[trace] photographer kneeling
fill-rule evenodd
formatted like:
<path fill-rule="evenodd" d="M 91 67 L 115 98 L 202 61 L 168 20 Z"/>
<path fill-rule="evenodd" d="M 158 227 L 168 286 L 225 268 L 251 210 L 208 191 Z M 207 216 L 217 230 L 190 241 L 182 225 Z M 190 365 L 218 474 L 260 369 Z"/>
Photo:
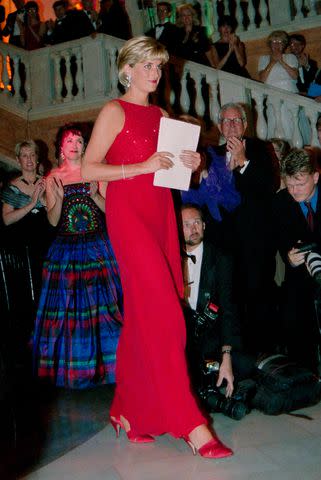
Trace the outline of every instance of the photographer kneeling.
<path fill-rule="evenodd" d="M 205 225 L 201 209 L 197 206 L 192 204 L 186 204 L 181 207 L 182 222 L 185 244 L 184 265 L 187 332 L 187 354 L 193 382 L 201 397 L 207 405 L 216 410 L 208 396 L 213 394 L 221 396 L 219 402 L 221 410 L 234 418 L 241 418 L 241 414 L 231 412 L 230 404 L 224 404 L 223 399 L 232 397 L 234 389 L 234 383 L 251 376 L 255 368 L 255 360 L 249 356 L 241 352 L 241 338 L 237 308 L 233 300 L 232 289 L 233 267 L 231 258 L 204 238 Z M 223 396 L 220 387 L 225 387 L 225 392 Z"/>
<path fill-rule="evenodd" d="M 276 336 L 280 334 L 285 351 L 291 359 L 318 374 L 320 334 L 315 302 L 320 294 L 316 280 L 320 273 L 320 268 L 321 228 L 321 195 L 319 174 L 313 161 L 304 149 L 292 149 L 282 163 L 281 172 L 286 188 L 277 193 L 274 203 L 274 220 L 276 245 L 285 263 L 285 278 L 282 288 L 280 309 L 282 324 L 279 332 L 275 332 Z"/>

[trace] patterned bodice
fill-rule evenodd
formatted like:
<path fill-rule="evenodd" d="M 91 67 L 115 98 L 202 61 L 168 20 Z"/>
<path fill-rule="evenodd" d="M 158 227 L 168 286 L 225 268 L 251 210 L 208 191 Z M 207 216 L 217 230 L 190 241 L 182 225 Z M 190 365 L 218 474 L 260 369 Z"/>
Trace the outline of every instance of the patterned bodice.
<path fill-rule="evenodd" d="M 76 184 L 64 185 L 64 197 L 61 216 L 59 224 L 59 234 L 64 235 L 74 234 L 72 235 L 91 233 L 99 231 L 104 228 L 104 218 L 100 210 L 90 196 L 90 183 L 74 183 Z"/>

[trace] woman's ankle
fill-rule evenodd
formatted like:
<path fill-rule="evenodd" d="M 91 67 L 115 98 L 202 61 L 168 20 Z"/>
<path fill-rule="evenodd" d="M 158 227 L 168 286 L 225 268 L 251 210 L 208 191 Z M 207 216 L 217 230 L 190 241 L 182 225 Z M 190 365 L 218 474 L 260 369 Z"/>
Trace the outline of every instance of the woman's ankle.
<path fill-rule="evenodd" d="M 198 426 L 191 431 L 189 435 L 189 439 L 194 446 L 195 446 L 197 450 L 213 439 L 213 435 L 209 429 L 205 424 L 203 424 Z"/>

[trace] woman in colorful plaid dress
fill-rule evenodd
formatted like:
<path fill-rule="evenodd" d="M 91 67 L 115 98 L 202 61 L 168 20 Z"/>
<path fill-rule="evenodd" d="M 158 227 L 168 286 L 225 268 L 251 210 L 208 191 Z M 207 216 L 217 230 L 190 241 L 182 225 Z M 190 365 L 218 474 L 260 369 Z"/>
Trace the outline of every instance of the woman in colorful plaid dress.
<path fill-rule="evenodd" d="M 50 248 L 44 265 L 42 290 L 39 303 L 34 334 L 33 351 L 35 372 L 38 377 L 46 379 L 57 386 L 71 388 L 86 388 L 115 381 L 115 355 L 122 319 L 122 295 L 118 269 L 108 237 L 102 212 L 105 201 L 100 192 L 96 182 L 83 183 L 80 172 L 81 159 L 84 151 L 84 139 L 80 124 L 62 126 L 57 137 L 60 166 L 52 170 L 46 181 L 47 214 L 50 223 L 57 227 L 57 237 Z"/>

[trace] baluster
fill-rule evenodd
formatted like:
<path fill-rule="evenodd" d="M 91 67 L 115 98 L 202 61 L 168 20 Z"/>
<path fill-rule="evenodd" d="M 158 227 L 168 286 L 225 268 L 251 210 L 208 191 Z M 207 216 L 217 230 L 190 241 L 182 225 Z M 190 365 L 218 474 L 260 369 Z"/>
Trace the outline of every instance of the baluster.
<path fill-rule="evenodd" d="M 289 104 L 288 102 L 287 107 L 288 109 L 291 113 L 293 117 L 293 125 L 294 127 L 292 135 L 291 143 L 293 147 L 300 148 L 303 146 L 303 140 L 299 127 L 299 114 L 300 106 L 295 104 Z"/>
<path fill-rule="evenodd" d="M 13 65 L 14 73 L 12 78 L 12 82 L 15 102 L 18 103 L 20 99 L 19 96 L 20 96 L 20 92 L 21 80 L 19 76 L 19 65 L 20 61 L 19 56 L 15 55 L 12 57 Z M 11 72 L 11 76 L 12 74 L 13 72 Z"/>
<path fill-rule="evenodd" d="M 76 84 L 78 88 L 78 92 L 77 94 L 79 98 L 85 98 L 84 85 L 84 74 L 83 69 L 82 52 L 79 48 L 74 54 L 74 55 L 76 59 L 77 68 L 75 78 L 75 84 Z"/>
<path fill-rule="evenodd" d="M 294 21 L 305 18 L 302 12 L 302 0 L 293 0 L 294 7 L 296 11 L 295 18 L 294 16 Z"/>
<path fill-rule="evenodd" d="M 267 4 L 266 4 L 265 0 L 260 0 L 259 7 L 259 12 L 262 19 L 260 24 L 260 28 L 269 26 L 269 24 L 267 20 L 268 10 Z"/>
<path fill-rule="evenodd" d="M 189 74 L 189 70 L 186 68 L 184 68 L 181 81 L 182 87 L 181 93 L 181 97 L 180 101 L 183 112 L 186 113 L 188 112 L 190 104 L 190 101 L 188 93 L 187 86 Z"/>
<path fill-rule="evenodd" d="M 195 109 L 198 116 L 203 117 L 205 112 L 205 106 L 204 99 L 202 93 L 202 82 L 204 78 L 204 75 L 203 75 L 201 71 L 195 72 L 195 80 L 196 90 Z"/>
<path fill-rule="evenodd" d="M 267 123 L 264 116 L 264 100 L 265 96 L 263 92 L 262 93 L 257 91 L 253 92 L 252 91 L 252 96 L 254 99 L 256 103 L 256 110 L 257 116 L 256 131 L 258 138 L 265 140 L 267 137 Z"/>
<path fill-rule="evenodd" d="M 255 9 L 253 4 L 253 0 L 248 0 L 248 9 L 247 11 L 249 19 L 250 24 L 249 22 L 248 30 L 251 31 L 258 27 L 255 24 Z"/>
<path fill-rule="evenodd" d="M 282 123 L 281 112 L 281 99 L 277 97 L 272 97 L 274 96 L 269 94 L 267 104 L 269 111 L 267 116 L 268 120 L 268 135 L 271 137 L 281 138 L 281 139 L 285 138 L 285 135 Z M 271 132 L 271 126 L 270 121 L 274 123 L 274 128 Z"/>
<path fill-rule="evenodd" d="M 318 146 L 319 148 L 320 144 L 318 138 L 317 130 L 315 126 L 319 115 L 319 112 L 312 110 L 306 109 L 305 111 L 306 117 L 307 117 L 310 124 L 311 130 L 311 139 L 310 144 L 313 146 Z"/>
<path fill-rule="evenodd" d="M 118 80 L 118 76 L 116 68 L 117 48 L 115 47 L 111 49 L 109 49 L 109 53 L 110 65 L 109 63 L 110 71 L 110 79 L 111 89 L 112 95 L 117 95 L 118 89 L 117 90 Z"/>
<path fill-rule="evenodd" d="M 57 103 L 62 101 L 62 92 L 63 84 L 61 76 L 61 71 L 60 69 L 62 58 L 59 52 L 53 54 L 52 58 L 54 63 L 54 89 L 55 93 L 54 94 L 53 103 Z"/>
<path fill-rule="evenodd" d="M 309 14 L 307 15 L 311 16 L 309 17 L 318 15 L 318 0 L 309 0 Z"/>
<path fill-rule="evenodd" d="M 213 123 L 217 123 L 220 106 L 218 99 L 218 81 L 217 74 L 214 78 L 211 74 L 209 79 L 206 75 L 206 82 L 208 83 L 209 87 L 209 112 L 210 118 Z"/>
<path fill-rule="evenodd" d="M 31 82 L 30 67 L 30 63 L 28 60 L 24 62 L 25 68 L 25 84 L 24 88 L 25 88 L 26 99 L 25 101 L 26 105 L 31 106 Z"/>
<path fill-rule="evenodd" d="M 63 57 L 64 56 L 66 64 L 66 74 L 65 79 L 66 95 L 64 99 L 64 102 L 70 101 L 72 98 L 72 87 L 73 81 L 72 83 L 71 64 L 71 54 L 69 51 L 66 51 L 62 52 Z"/>
<path fill-rule="evenodd" d="M 223 0 L 223 9 L 224 15 L 226 15 L 230 14 L 229 7 L 229 0 Z"/>
<path fill-rule="evenodd" d="M 242 27 L 240 28 L 243 30 L 245 30 L 245 28 L 243 24 L 243 17 L 242 10 L 240 4 L 240 0 L 236 0 L 235 4 L 236 6 L 235 11 L 235 15 L 237 23 L 239 27 L 238 28 Z"/>
<path fill-rule="evenodd" d="M 10 80 L 8 71 L 9 63 L 9 58 L 5 52 L 2 57 L 2 79 L 4 90 L 8 96 L 10 94 L 9 83 L 10 85 Z"/>

